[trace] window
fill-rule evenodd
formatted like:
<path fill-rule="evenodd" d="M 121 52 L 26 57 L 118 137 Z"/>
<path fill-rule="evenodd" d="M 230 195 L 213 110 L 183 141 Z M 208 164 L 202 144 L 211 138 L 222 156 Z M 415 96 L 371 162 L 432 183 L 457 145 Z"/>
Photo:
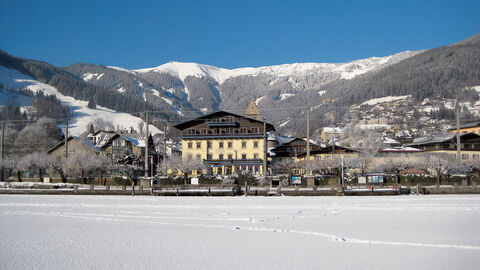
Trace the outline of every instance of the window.
<path fill-rule="evenodd" d="M 254 141 L 253 146 L 254 148 L 258 148 L 259 143 L 257 142 L 259 141 Z"/>
<path fill-rule="evenodd" d="M 223 142 L 219 142 L 219 148 L 224 148 L 224 143 Z"/>
<path fill-rule="evenodd" d="M 474 160 L 478 160 L 479 159 L 479 155 L 477 154 L 473 154 L 472 159 Z"/>
<path fill-rule="evenodd" d="M 468 160 L 468 154 L 462 154 L 462 159 L 464 160 Z"/>
<path fill-rule="evenodd" d="M 192 142 L 188 142 L 187 146 L 188 144 L 188 149 L 192 149 L 193 145 L 193 143 Z"/>
<path fill-rule="evenodd" d="M 247 142 L 246 141 L 242 141 L 242 148 L 246 148 Z"/>
<path fill-rule="evenodd" d="M 222 160 L 223 160 L 224 156 L 223 154 L 219 154 L 219 159 Z"/>
<path fill-rule="evenodd" d="M 246 154 L 242 154 L 242 158 L 243 160 L 247 159 L 247 155 Z"/>
<path fill-rule="evenodd" d="M 229 160 L 233 159 L 233 155 L 232 154 L 228 154 L 228 158 Z"/>
<path fill-rule="evenodd" d="M 207 148 L 212 148 L 212 142 L 211 141 L 207 141 Z"/>
<path fill-rule="evenodd" d="M 240 133 L 245 134 L 247 133 L 247 128 L 246 127 L 242 127 L 241 129 L 240 127 Z"/>
<path fill-rule="evenodd" d="M 233 143 L 231 142 L 226 143 L 228 144 L 228 148 L 232 148 L 233 147 Z"/>
<path fill-rule="evenodd" d="M 196 160 L 201 160 L 201 155 L 199 154 L 196 155 Z"/>
<path fill-rule="evenodd" d="M 187 133 L 188 135 L 192 135 L 196 133 L 196 130 L 192 128 L 193 129 L 187 129 Z"/>
<path fill-rule="evenodd" d="M 207 154 L 207 159 L 210 160 L 212 159 L 212 154 L 208 153 L 210 154 Z"/>
<path fill-rule="evenodd" d="M 202 134 L 208 134 L 208 129 L 206 128 L 202 128 L 201 133 Z"/>
<path fill-rule="evenodd" d="M 259 159 L 259 154 L 254 154 L 254 159 Z"/>
<path fill-rule="evenodd" d="M 196 144 L 196 148 L 199 149 L 201 148 L 201 142 L 197 142 Z"/>
<path fill-rule="evenodd" d="M 251 133 L 258 133 L 258 127 L 253 127 L 249 130 L 251 130 Z"/>

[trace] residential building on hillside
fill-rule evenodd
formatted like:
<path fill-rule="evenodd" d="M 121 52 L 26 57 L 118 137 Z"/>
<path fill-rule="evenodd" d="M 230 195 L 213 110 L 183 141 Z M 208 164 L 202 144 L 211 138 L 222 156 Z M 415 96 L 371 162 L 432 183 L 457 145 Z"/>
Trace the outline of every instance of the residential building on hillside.
<path fill-rule="evenodd" d="M 261 117 L 252 118 L 244 115 L 240 115 L 224 111 L 218 111 L 207 115 L 175 125 L 174 127 L 182 131 L 182 160 L 194 160 L 201 161 L 208 166 L 211 171 L 216 174 L 229 174 L 241 171 L 246 171 L 256 174 L 260 174 L 264 172 L 264 160 L 269 158 L 265 150 L 266 137 L 266 133 L 275 131 L 274 126 L 261 120 Z M 250 112 L 255 112 L 255 108 L 247 111 Z M 252 113 L 247 114 L 253 117 Z"/>
<path fill-rule="evenodd" d="M 343 147 L 338 145 L 329 145 L 325 147 L 319 147 L 310 151 L 310 160 L 331 160 L 335 157 L 353 157 L 357 155 L 358 151 L 355 150 L 347 147 Z M 298 156 L 297 160 L 306 160 L 306 153 L 303 153 Z"/>
<path fill-rule="evenodd" d="M 321 130 L 321 138 L 322 142 L 326 144 L 330 142 L 331 139 L 335 140 L 339 139 L 342 135 L 342 129 L 339 127 L 323 127 Z"/>
<path fill-rule="evenodd" d="M 442 153 L 450 155 L 456 158 L 457 152 L 456 133 L 445 133 L 443 134 L 432 135 L 428 136 L 415 138 L 412 144 L 409 144 L 408 146 L 417 148 L 427 152 Z M 480 159 L 480 135 L 473 133 L 460 134 L 461 152 L 461 160 L 464 161 L 476 160 Z"/>
<path fill-rule="evenodd" d="M 475 133 L 479 135 L 480 135 L 480 121 L 473 121 L 475 122 L 471 122 L 460 125 L 459 129 L 461 134 L 468 133 Z M 449 132 L 456 133 L 457 130 L 455 126 L 454 128 L 449 129 Z"/>

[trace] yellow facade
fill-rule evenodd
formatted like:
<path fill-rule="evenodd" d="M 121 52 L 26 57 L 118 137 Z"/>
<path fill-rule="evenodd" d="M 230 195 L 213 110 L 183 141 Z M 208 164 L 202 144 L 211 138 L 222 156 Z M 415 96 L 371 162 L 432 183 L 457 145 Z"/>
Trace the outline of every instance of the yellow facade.
<path fill-rule="evenodd" d="M 255 174 L 263 173 L 263 165 L 255 165 L 253 168 L 252 165 L 241 165 L 248 163 L 247 160 L 262 160 L 265 158 L 264 151 L 264 138 L 234 138 L 224 139 L 182 139 L 182 160 L 214 161 L 213 160 L 223 163 L 231 161 L 231 165 L 218 165 L 213 167 L 213 173 L 218 174 L 226 174 L 235 173 L 238 169 L 247 170 Z"/>
<path fill-rule="evenodd" d="M 480 126 L 475 126 L 477 127 L 462 128 L 461 127 L 460 132 L 461 134 L 468 133 L 475 133 L 479 135 L 480 135 Z M 456 133 L 456 129 L 454 130 L 450 130 L 450 132 L 455 133 Z"/>

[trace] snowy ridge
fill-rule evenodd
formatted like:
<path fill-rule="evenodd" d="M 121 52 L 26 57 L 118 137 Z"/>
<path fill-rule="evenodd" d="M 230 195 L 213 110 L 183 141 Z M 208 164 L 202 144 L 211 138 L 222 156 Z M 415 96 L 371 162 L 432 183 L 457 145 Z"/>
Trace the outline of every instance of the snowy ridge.
<path fill-rule="evenodd" d="M 126 113 L 120 113 L 97 105 L 96 109 L 92 109 L 88 108 L 88 101 L 80 101 L 68 96 L 59 93 L 57 89 L 47 84 L 41 83 L 15 70 L 0 66 L 0 82 L 7 88 L 17 89 L 26 88 L 36 93 L 41 91 L 46 95 L 53 95 L 61 101 L 62 105 L 70 107 L 72 118 L 69 124 L 69 133 L 74 136 L 79 135 L 85 131 L 90 123 L 91 123 L 96 119 L 102 119 L 107 122 L 111 122 L 115 127 L 118 126 L 126 128 L 132 127 L 137 128 L 139 123 L 144 121 L 142 119 Z M 149 125 L 152 134 L 161 133 L 159 129 L 151 125 Z"/>
<path fill-rule="evenodd" d="M 220 68 L 208 65 L 194 63 L 170 62 L 157 67 L 133 70 L 128 72 L 144 73 L 149 72 L 167 73 L 179 78 L 183 81 L 187 76 L 201 77 L 210 77 L 220 84 L 226 80 L 233 77 L 249 75 L 256 76 L 263 74 L 272 75 L 280 77 L 285 77 L 297 75 L 303 75 L 328 72 L 337 73 L 344 79 L 351 79 L 357 76 L 384 66 L 395 63 L 420 53 L 422 51 L 405 51 L 391 56 L 381 57 L 373 57 L 365 59 L 353 61 L 348 63 L 297 63 L 258 67 L 257 68 L 249 67 L 234 69 L 230 69 Z M 129 71 L 122 68 L 114 67 L 109 67 L 120 70 Z M 289 78 L 289 82 L 295 85 L 295 81 Z M 274 84 L 275 80 L 269 83 Z"/>

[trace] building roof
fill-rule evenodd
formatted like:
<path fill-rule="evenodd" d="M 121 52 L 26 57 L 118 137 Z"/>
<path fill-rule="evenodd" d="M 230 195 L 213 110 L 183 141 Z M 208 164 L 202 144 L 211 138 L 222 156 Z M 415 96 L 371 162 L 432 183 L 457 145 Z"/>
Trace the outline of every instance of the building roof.
<path fill-rule="evenodd" d="M 411 147 L 395 147 L 391 148 L 384 148 L 379 150 L 378 152 L 387 152 L 404 153 L 409 153 L 424 152 L 423 150 Z"/>
<path fill-rule="evenodd" d="M 70 136 L 69 138 L 68 136 L 67 142 L 68 142 L 74 139 L 79 141 L 83 143 L 82 144 L 90 148 L 95 151 L 96 151 L 100 150 L 88 140 L 85 140 L 81 139 L 83 138 Z M 65 144 L 65 140 L 63 140 L 56 145 L 48 150 L 47 153 L 48 154 L 56 150 Z"/>
<path fill-rule="evenodd" d="M 458 127 L 461 129 L 472 128 L 476 127 L 480 127 L 480 120 L 478 120 L 476 121 L 470 122 L 462 124 Z M 449 129 L 449 131 L 453 131 L 456 130 L 456 127 L 452 127 L 454 128 Z"/>
<path fill-rule="evenodd" d="M 176 128 L 180 130 L 183 130 L 190 127 L 204 122 L 208 120 L 209 119 L 219 116 L 231 115 L 236 117 L 248 119 L 249 120 L 255 122 L 263 123 L 264 121 L 258 119 L 252 118 L 246 116 L 233 113 L 226 111 L 217 111 L 194 119 L 183 122 L 174 126 Z M 266 122 L 266 127 L 267 131 L 275 131 L 274 125 L 270 123 Z"/>
<path fill-rule="evenodd" d="M 409 144 L 409 146 L 423 145 L 441 143 L 451 142 L 456 140 L 456 133 L 442 133 L 440 134 L 436 134 L 422 137 L 414 138 L 413 143 Z M 460 138 L 461 140 L 467 138 L 480 138 L 480 135 L 473 133 L 463 133 L 465 134 L 460 134 Z"/>

